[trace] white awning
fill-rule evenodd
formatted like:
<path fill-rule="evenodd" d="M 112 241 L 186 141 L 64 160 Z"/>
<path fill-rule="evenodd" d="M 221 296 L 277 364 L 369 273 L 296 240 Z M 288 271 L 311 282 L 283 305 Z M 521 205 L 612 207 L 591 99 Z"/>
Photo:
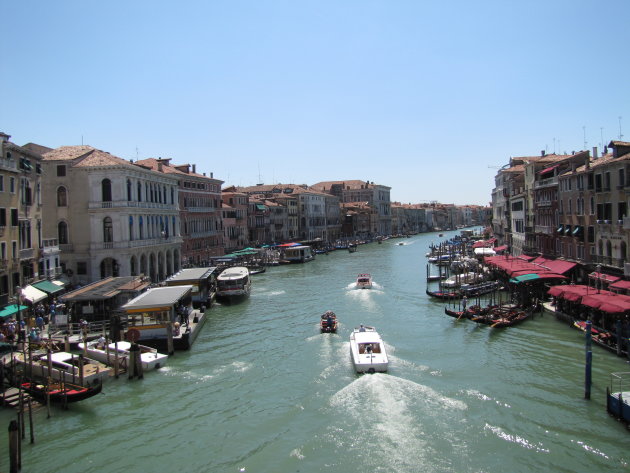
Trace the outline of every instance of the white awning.
<path fill-rule="evenodd" d="M 474 251 L 475 256 L 492 256 L 496 255 L 496 252 L 491 248 L 475 248 Z"/>
<path fill-rule="evenodd" d="M 47 298 L 48 294 L 30 285 L 26 285 L 28 286 L 23 287 L 21 292 L 21 296 L 22 300 L 27 301 L 33 304 L 37 303 Z"/>

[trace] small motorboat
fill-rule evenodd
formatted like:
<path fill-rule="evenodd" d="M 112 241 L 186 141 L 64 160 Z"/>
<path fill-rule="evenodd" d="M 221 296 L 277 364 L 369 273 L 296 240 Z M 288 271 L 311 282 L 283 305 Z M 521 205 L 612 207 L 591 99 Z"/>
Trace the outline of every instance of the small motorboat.
<path fill-rule="evenodd" d="M 359 289 L 371 289 L 372 287 L 372 279 L 370 274 L 366 273 L 362 273 L 357 276 L 356 284 L 356 288 Z"/>
<path fill-rule="evenodd" d="M 33 382 L 26 382 L 21 384 L 22 389 L 27 392 L 35 399 L 39 402 L 45 404 L 49 398 L 51 403 L 66 403 L 77 402 L 94 396 L 100 393 L 102 389 L 102 383 L 97 384 L 92 387 L 87 387 L 71 383 L 57 382 L 53 382 L 47 385 Z"/>
<path fill-rule="evenodd" d="M 336 333 L 338 326 L 338 322 L 336 314 L 332 311 L 329 310 L 322 314 L 320 320 L 320 331 L 323 333 Z"/>
<path fill-rule="evenodd" d="M 102 345 L 100 341 L 96 340 L 87 343 L 86 349 L 88 356 L 111 366 L 117 357 L 121 366 L 126 367 L 130 356 L 131 343 L 127 341 L 121 341 L 113 343 L 109 343 L 106 347 Z M 155 349 L 144 345 L 138 345 L 142 364 L 143 370 L 159 369 L 165 365 L 168 359 L 168 355 L 160 353 Z M 79 348 L 83 350 L 83 343 L 79 343 Z"/>
<path fill-rule="evenodd" d="M 374 327 L 365 326 L 361 325 L 359 328 L 355 328 L 350 336 L 350 348 L 353 365 L 357 373 L 365 373 L 386 372 L 388 368 L 388 359 L 383 341 Z"/>
<path fill-rule="evenodd" d="M 48 353 L 33 353 L 30 360 L 27 355 L 27 358 L 25 362 L 23 353 L 18 352 L 13 355 L 13 360 L 20 366 L 22 366 L 24 371 L 32 376 L 46 378 L 50 376 L 55 380 L 75 382 L 79 382 L 85 385 L 101 384 L 111 373 L 111 369 L 103 363 L 91 358 L 67 352 L 58 352 L 50 353 L 50 362 Z M 84 378 L 80 381 L 81 374 Z"/>

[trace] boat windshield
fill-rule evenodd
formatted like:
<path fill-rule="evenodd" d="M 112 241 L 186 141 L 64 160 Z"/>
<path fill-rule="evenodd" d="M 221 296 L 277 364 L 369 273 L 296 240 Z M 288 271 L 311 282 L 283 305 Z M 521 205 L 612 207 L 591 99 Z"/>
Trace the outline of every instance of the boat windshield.
<path fill-rule="evenodd" d="M 372 353 L 376 354 L 381 353 L 381 348 L 379 343 L 373 342 L 371 343 L 360 343 L 359 346 L 359 353 L 362 354 L 368 354 Z"/>

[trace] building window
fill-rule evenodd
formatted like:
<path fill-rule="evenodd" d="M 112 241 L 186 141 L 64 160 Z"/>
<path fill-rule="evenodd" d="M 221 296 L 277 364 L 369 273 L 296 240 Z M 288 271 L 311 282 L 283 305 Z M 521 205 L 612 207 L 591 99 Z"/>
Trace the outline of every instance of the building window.
<path fill-rule="evenodd" d="M 141 215 L 139 218 L 139 239 L 144 239 L 143 221 L 143 217 Z"/>
<path fill-rule="evenodd" d="M 141 189 L 142 191 L 142 186 L 140 182 L 138 182 L 137 185 L 137 198 L 138 202 L 141 202 L 142 200 Z"/>
<path fill-rule="evenodd" d="M 58 238 L 59 244 L 68 244 L 68 230 L 66 222 L 62 221 L 58 223 Z"/>
<path fill-rule="evenodd" d="M 6 208 L 0 208 L 0 227 L 5 227 L 7 222 L 6 213 Z"/>
<path fill-rule="evenodd" d="M 57 165 L 57 177 L 65 177 L 66 175 L 66 165 Z"/>
<path fill-rule="evenodd" d="M 130 240 L 134 240 L 133 223 L 133 216 L 129 216 L 129 238 Z"/>
<path fill-rule="evenodd" d="M 18 216 L 18 209 L 14 208 L 12 208 L 11 211 L 11 226 L 16 227 L 18 226 L 19 219 Z"/>
<path fill-rule="evenodd" d="M 113 229 L 112 220 L 110 217 L 106 217 L 103 221 L 103 241 L 106 242 L 113 242 Z"/>
<path fill-rule="evenodd" d="M 67 205 L 67 192 L 65 187 L 61 186 L 57 189 L 57 206 L 60 207 L 66 207 Z"/>
<path fill-rule="evenodd" d="M 105 202 L 111 202 L 112 200 L 111 181 L 108 179 L 103 179 L 101 184 L 102 190 L 102 201 Z"/>
<path fill-rule="evenodd" d="M 2 175 L 0 175 L 0 192 L 4 192 L 4 176 Z"/>
<path fill-rule="evenodd" d="M 87 263 L 85 262 L 77 262 L 77 274 L 80 275 L 86 275 L 87 273 Z"/>
<path fill-rule="evenodd" d="M 132 201 L 132 185 L 130 180 L 128 178 L 127 181 L 127 199 L 128 201 Z"/>
<path fill-rule="evenodd" d="M 14 177 L 10 177 L 10 193 L 14 194 L 16 192 L 15 187 L 15 179 Z"/>

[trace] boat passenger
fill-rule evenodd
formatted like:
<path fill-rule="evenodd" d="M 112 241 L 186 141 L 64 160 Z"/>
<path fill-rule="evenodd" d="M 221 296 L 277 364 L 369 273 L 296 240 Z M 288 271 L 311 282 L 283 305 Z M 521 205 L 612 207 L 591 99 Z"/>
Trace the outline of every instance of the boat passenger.
<path fill-rule="evenodd" d="M 361 332 L 365 332 L 366 330 L 363 324 L 361 324 L 359 330 Z"/>
<path fill-rule="evenodd" d="M 332 328 L 334 324 L 333 313 L 330 311 L 328 311 L 327 314 L 327 326 L 330 328 Z"/>

